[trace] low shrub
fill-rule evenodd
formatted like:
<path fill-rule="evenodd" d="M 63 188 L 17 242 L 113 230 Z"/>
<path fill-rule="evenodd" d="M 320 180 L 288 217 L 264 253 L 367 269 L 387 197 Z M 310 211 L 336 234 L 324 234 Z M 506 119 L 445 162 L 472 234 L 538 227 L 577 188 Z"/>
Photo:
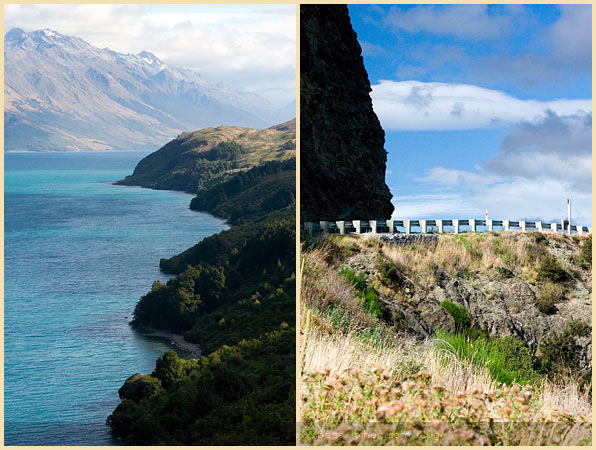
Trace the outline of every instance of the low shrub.
<path fill-rule="evenodd" d="M 505 267 L 498 266 L 494 268 L 494 270 L 499 279 L 507 279 L 512 278 L 515 276 L 513 272 Z"/>
<path fill-rule="evenodd" d="M 367 311 L 372 315 L 377 318 L 383 318 L 383 313 L 381 309 L 381 305 L 379 300 L 375 291 L 371 286 L 365 290 L 364 294 L 360 294 L 363 296 L 364 306 Z"/>
<path fill-rule="evenodd" d="M 534 231 L 536 232 L 528 232 L 527 235 L 532 241 L 533 243 L 538 244 L 546 245 L 548 244 L 548 240 L 544 233 L 542 232 L 538 232 Z"/>
<path fill-rule="evenodd" d="M 468 327 L 465 331 L 465 334 L 469 339 L 474 340 L 482 338 L 487 338 L 488 336 L 485 332 L 476 328 L 472 327 Z"/>
<path fill-rule="evenodd" d="M 551 298 L 547 297 L 538 297 L 536 300 L 536 306 L 540 312 L 544 313 L 545 314 L 554 314 L 557 310 L 555 304 Z"/>
<path fill-rule="evenodd" d="M 557 312 L 556 304 L 564 300 L 564 290 L 560 285 L 549 282 L 547 282 L 539 286 L 536 301 L 536 305 L 540 312 L 547 314 L 551 314 Z"/>
<path fill-rule="evenodd" d="M 396 288 L 400 288 L 404 283 L 404 277 L 399 272 L 394 264 L 384 258 L 379 257 L 376 262 L 375 269 L 378 273 L 379 280 L 387 286 Z"/>
<path fill-rule="evenodd" d="M 544 369 L 552 374 L 557 373 L 567 374 L 579 368 L 579 361 L 578 354 L 581 350 L 580 346 L 576 343 L 576 338 L 587 336 L 591 333 L 591 327 L 582 321 L 572 320 L 565 325 L 561 333 L 553 332 L 551 336 L 540 343 L 538 351 L 543 361 L 542 365 Z"/>
<path fill-rule="evenodd" d="M 479 243 L 484 237 L 479 237 L 475 234 L 469 234 L 461 233 L 454 236 L 454 241 L 459 245 L 464 248 L 471 258 L 476 261 L 481 260 L 483 255 L 481 250 L 479 248 Z"/>
<path fill-rule="evenodd" d="M 564 329 L 570 334 L 578 337 L 582 337 L 589 336 L 591 332 L 591 326 L 586 323 L 579 320 L 570 320 L 566 325 Z"/>
<path fill-rule="evenodd" d="M 541 260 L 540 264 L 538 268 L 538 275 L 537 277 L 538 281 L 545 282 L 561 283 L 570 280 L 570 274 L 560 266 L 556 259 L 551 255 L 545 255 Z"/>
<path fill-rule="evenodd" d="M 592 235 L 590 234 L 587 238 L 583 239 L 581 243 L 580 252 L 574 259 L 575 263 L 580 267 L 586 270 L 591 269 L 592 265 Z"/>

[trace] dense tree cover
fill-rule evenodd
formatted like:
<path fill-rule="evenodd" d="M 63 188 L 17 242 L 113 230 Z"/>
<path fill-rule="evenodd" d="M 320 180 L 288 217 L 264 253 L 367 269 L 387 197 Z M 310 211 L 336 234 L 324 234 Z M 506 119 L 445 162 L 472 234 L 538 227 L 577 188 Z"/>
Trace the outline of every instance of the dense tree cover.
<path fill-rule="evenodd" d="M 233 225 L 256 221 L 273 211 L 281 209 L 295 202 L 295 159 L 283 161 L 272 161 L 253 168 L 249 170 L 236 173 L 227 180 L 211 188 L 201 188 L 191 203 L 191 209 L 207 211 L 217 216 L 226 218 Z"/>
<path fill-rule="evenodd" d="M 249 242 L 259 236 L 267 224 L 291 224 L 292 229 L 295 222 L 295 202 L 284 208 L 270 213 L 262 219 L 256 222 L 237 226 L 213 236 L 208 237 L 185 251 L 168 259 L 160 259 L 160 269 L 167 273 L 178 274 L 185 270 L 188 265 L 207 265 L 211 264 L 218 265 L 228 265 L 232 253 L 237 254 Z"/>
<path fill-rule="evenodd" d="M 129 445 L 292 445 L 295 441 L 295 431 L 293 425 L 295 417 L 295 331 L 289 327 L 266 334 L 259 339 L 245 340 L 232 347 L 223 346 L 214 352 L 197 360 L 183 361 L 173 352 L 167 353 L 159 359 L 153 374 L 142 376 L 137 374 L 127 380 L 119 392 L 123 400 L 108 419 L 108 423 L 116 436 L 122 437 Z"/>
<path fill-rule="evenodd" d="M 148 326 L 183 334 L 187 340 L 199 343 L 204 356 L 197 360 L 181 361 L 173 351 L 158 358 L 155 369 L 151 375 L 136 374 L 127 379 L 119 392 L 122 401 L 107 421 L 114 434 L 132 445 L 241 445 L 292 445 L 295 437 L 295 160 L 267 162 L 247 170 L 230 170 L 247 149 L 233 142 L 226 142 L 213 146 L 198 156 L 179 142 L 168 150 L 167 162 L 161 150 L 143 160 L 143 170 L 134 170 L 143 175 L 145 185 L 198 192 L 192 207 L 227 218 L 233 228 L 207 238 L 179 255 L 160 261 L 161 270 L 176 275 L 166 283 L 156 281 L 149 292 L 140 299 L 134 311 L 132 325 L 138 327 Z M 154 172 L 150 165 L 158 162 L 163 172 Z M 207 145 L 196 139 L 193 145 Z"/>
<path fill-rule="evenodd" d="M 232 142 L 222 142 L 213 147 L 210 151 L 205 154 L 205 159 L 212 161 L 222 160 L 235 161 L 244 153 L 246 153 L 247 150 L 242 147 L 241 145 L 235 142 L 231 141 Z"/>
<path fill-rule="evenodd" d="M 261 225 L 255 228 L 255 233 L 243 242 L 240 248 L 235 247 L 225 253 L 218 252 L 217 246 L 207 247 L 211 251 L 219 254 L 218 263 L 189 263 L 184 270 L 165 284 L 156 281 L 150 292 L 142 297 L 134 311 L 133 325 L 165 329 L 184 334 L 188 340 L 199 343 L 206 352 L 211 351 L 223 344 L 232 345 L 243 339 L 253 338 L 279 327 L 282 323 L 293 324 L 295 320 L 295 231 L 293 222 L 286 220 Z"/>

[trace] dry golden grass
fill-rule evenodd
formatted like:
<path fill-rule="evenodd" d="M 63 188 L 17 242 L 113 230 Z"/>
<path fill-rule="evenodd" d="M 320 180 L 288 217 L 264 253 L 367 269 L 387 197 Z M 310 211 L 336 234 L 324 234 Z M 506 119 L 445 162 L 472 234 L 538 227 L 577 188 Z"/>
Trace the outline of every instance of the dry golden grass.
<path fill-rule="evenodd" d="M 545 382 L 539 389 L 501 386 L 494 382 L 487 371 L 439 350 L 429 341 L 418 343 L 407 337 L 398 337 L 391 345 L 373 346 L 362 342 L 356 335 L 328 334 L 312 323 L 303 337 L 302 424 L 301 436 L 304 444 L 326 444 L 409 445 L 413 444 L 456 445 L 575 445 L 591 443 L 591 405 L 587 394 L 581 394 L 577 385 L 558 386 Z"/>
<path fill-rule="evenodd" d="M 380 249 L 382 255 L 397 266 L 413 283 L 422 288 L 430 288 L 436 285 L 436 274 L 439 269 L 454 275 L 463 274 L 486 273 L 493 269 L 503 268 L 522 275 L 533 285 L 537 282 L 541 265 L 548 254 L 546 247 L 549 241 L 563 241 L 573 245 L 573 240 L 566 235 L 541 233 L 539 238 L 543 243 L 535 242 L 535 235 L 511 231 L 497 234 L 487 233 L 470 233 L 454 235 L 442 235 L 433 243 L 402 245 L 383 244 Z M 563 269 L 570 271 L 574 270 L 569 262 L 560 259 Z M 364 240 L 360 245 L 369 247 L 372 245 Z"/>
<path fill-rule="evenodd" d="M 386 372 L 393 378 L 401 378 L 411 375 L 424 368 L 432 375 L 433 381 L 444 383 L 454 390 L 480 389 L 487 390 L 496 388 L 496 384 L 485 368 L 477 368 L 466 361 L 457 359 L 453 354 L 448 354 L 439 350 L 429 341 L 422 343 L 417 343 L 413 338 L 405 336 L 397 336 L 391 345 L 368 345 L 362 342 L 352 334 L 346 335 L 321 333 L 314 324 L 306 340 L 307 344 L 302 355 L 304 372 L 328 369 L 330 374 L 340 373 L 347 369 L 357 368 L 365 372 L 373 369 L 378 366 L 387 367 Z"/>
<path fill-rule="evenodd" d="M 528 445 L 574 445 L 591 443 L 591 405 L 589 396 L 574 383 L 556 384 L 544 380 L 540 386 L 521 388 L 516 385 L 508 387 L 496 383 L 488 371 L 439 348 L 432 339 L 421 342 L 386 327 L 384 339 L 362 339 L 367 329 L 383 327 L 381 322 L 367 314 L 353 290 L 329 263 L 334 264 L 351 252 L 379 245 L 377 240 L 362 241 L 356 238 L 331 239 L 315 249 L 303 252 L 301 347 L 302 369 L 302 441 L 309 444 L 334 444 L 405 445 L 410 444 L 459 445 L 463 444 Z M 422 246 L 399 247 L 379 246 L 384 256 L 397 264 L 412 266 L 430 264 L 439 257 L 437 264 L 444 264 L 452 271 L 503 264 L 502 255 L 506 254 L 518 264 L 534 264 L 525 242 L 521 243 L 516 236 L 505 234 L 504 249 L 495 249 L 495 243 L 487 240 L 472 243 L 482 252 L 476 255 L 462 243 L 451 239 L 440 240 L 436 247 L 427 252 Z M 339 330 L 326 310 L 348 311 L 351 320 L 350 325 Z M 425 273 L 414 271 L 407 274 L 418 282 Z"/>
<path fill-rule="evenodd" d="M 564 384 L 557 384 L 544 382 L 540 389 L 541 394 L 540 399 L 540 413 L 545 417 L 551 420 L 556 420 L 563 411 L 573 416 L 578 415 L 583 415 L 591 419 L 592 415 L 592 406 L 588 391 L 582 391 L 576 382 L 568 382 Z"/>
<path fill-rule="evenodd" d="M 351 326 L 354 332 L 379 325 L 379 321 L 370 315 L 363 307 L 359 299 L 353 294 L 352 289 L 335 271 L 331 269 L 326 261 L 330 258 L 333 248 L 331 243 L 327 243 L 316 249 L 303 253 L 301 265 L 303 274 L 301 290 L 303 302 L 311 308 L 319 310 L 326 310 L 333 306 L 349 312 L 351 317 Z"/>

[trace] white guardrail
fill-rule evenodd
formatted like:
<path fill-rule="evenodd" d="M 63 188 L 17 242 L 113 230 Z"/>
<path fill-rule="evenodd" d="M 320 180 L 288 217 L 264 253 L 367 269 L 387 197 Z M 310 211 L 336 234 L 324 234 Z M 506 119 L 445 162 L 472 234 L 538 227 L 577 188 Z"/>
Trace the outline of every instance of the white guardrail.
<path fill-rule="evenodd" d="M 480 232 L 485 231 L 503 231 L 516 229 L 522 231 L 537 231 L 566 232 L 570 234 L 574 232 L 579 235 L 586 233 L 591 233 L 591 227 L 572 225 L 565 219 L 559 223 L 549 223 L 538 221 L 522 221 L 473 219 L 431 220 L 391 220 L 362 220 L 306 222 L 301 225 L 301 229 L 311 234 L 318 233 L 354 234 L 371 233 L 403 233 L 398 229 L 403 229 L 405 234 L 422 234 L 430 232 L 443 233 L 447 232 L 460 233 L 464 231 Z M 479 227 L 485 228 L 480 231 Z M 467 230 L 462 228 L 467 226 Z"/>

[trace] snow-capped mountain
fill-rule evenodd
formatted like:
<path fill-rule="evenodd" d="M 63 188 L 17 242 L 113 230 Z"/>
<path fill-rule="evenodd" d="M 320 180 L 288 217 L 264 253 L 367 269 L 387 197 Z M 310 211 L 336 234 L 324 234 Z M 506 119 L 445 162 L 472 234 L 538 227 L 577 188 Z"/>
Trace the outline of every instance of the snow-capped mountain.
<path fill-rule="evenodd" d="M 125 54 L 98 48 L 77 37 L 68 36 L 46 29 L 29 32 L 14 28 L 5 35 L 5 150 L 70 151 L 79 150 L 142 149 L 159 147 L 183 131 L 190 131 L 211 126 L 232 125 L 263 128 L 289 119 L 296 115 L 287 108 L 277 110 L 260 96 L 235 91 L 220 83 L 211 83 L 195 71 L 169 66 L 147 50 L 136 54 Z"/>

